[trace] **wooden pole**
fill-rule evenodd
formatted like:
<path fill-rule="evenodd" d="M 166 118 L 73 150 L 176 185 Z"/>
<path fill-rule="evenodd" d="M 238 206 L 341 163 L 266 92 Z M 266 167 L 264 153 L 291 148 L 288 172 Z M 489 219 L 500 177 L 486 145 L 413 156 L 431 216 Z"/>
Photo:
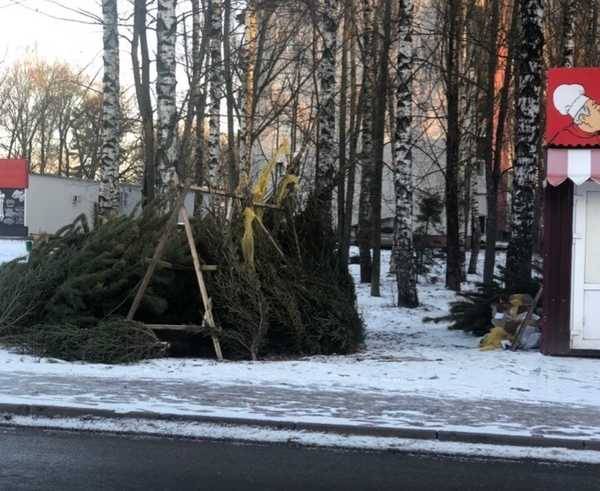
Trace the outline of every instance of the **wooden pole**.
<path fill-rule="evenodd" d="M 242 195 L 212 188 L 207 188 L 209 187 L 192 185 L 190 188 L 191 191 L 205 194 L 209 194 L 242 200 L 246 200 L 246 197 Z M 281 207 L 273 204 L 260 202 L 252 203 L 252 205 L 258 207 L 280 210 Z"/>
<path fill-rule="evenodd" d="M 180 209 L 180 215 L 183 222 L 188 242 L 192 256 L 196 275 L 201 295 L 205 310 L 205 320 L 211 330 L 217 329 L 212 312 L 212 303 L 209 297 L 203 275 L 200 261 L 195 243 L 192 229 L 186 208 L 182 206 Z M 213 332 L 212 337 L 214 347 L 216 355 L 219 361 L 223 360 L 222 351 L 218 337 Z"/>

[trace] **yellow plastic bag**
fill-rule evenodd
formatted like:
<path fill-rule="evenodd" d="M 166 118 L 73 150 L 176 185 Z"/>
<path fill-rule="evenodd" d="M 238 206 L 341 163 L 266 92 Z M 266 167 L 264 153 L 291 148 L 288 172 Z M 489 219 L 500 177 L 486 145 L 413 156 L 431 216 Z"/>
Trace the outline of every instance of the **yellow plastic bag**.
<path fill-rule="evenodd" d="M 489 351 L 497 349 L 502 349 L 502 341 L 513 341 L 513 337 L 509 335 L 507 331 L 501 327 L 494 327 L 490 332 L 481 339 L 479 347 L 481 351 Z"/>

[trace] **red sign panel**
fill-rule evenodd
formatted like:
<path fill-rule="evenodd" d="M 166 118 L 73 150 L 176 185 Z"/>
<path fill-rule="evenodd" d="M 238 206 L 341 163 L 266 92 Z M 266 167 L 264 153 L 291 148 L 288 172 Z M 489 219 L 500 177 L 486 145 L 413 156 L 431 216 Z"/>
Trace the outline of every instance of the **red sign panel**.
<path fill-rule="evenodd" d="M 0 188 L 19 189 L 23 189 L 28 188 L 29 177 L 28 170 L 28 164 L 26 160 L 14 160 L 0 159 Z"/>
<path fill-rule="evenodd" d="M 600 147 L 600 68 L 557 68 L 548 71 L 547 101 L 546 144 L 552 147 Z"/>

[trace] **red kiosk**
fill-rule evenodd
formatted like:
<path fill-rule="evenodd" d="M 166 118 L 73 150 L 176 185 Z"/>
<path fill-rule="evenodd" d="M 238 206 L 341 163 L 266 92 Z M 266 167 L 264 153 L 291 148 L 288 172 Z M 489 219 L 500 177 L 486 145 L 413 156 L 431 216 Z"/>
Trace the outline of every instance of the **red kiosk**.
<path fill-rule="evenodd" d="M 564 355 L 600 356 L 600 68 L 575 68 L 571 69 L 553 69 L 548 72 L 546 137 L 547 151 L 547 183 L 545 191 L 544 230 L 544 306 L 542 350 L 545 354 Z"/>
<path fill-rule="evenodd" d="M 25 217 L 27 189 L 29 185 L 28 164 L 26 160 L 12 160 L 0 159 L 0 237 L 26 237 L 28 234 Z"/>

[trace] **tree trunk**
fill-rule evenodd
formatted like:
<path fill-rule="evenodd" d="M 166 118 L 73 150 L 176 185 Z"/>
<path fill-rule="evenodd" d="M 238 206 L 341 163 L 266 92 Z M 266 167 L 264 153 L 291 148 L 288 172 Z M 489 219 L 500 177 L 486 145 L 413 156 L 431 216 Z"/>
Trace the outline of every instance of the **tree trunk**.
<path fill-rule="evenodd" d="M 515 291 L 523 289 L 531 282 L 532 258 L 535 235 L 534 227 L 535 205 L 534 197 L 538 168 L 538 147 L 540 135 L 539 121 L 542 86 L 543 64 L 542 60 L 544 37 L 543 26 L 544 4 L 543 0 L 521 0 L 520 8 L 522 37 L 520 54 L 518 99 L 517 106 L 517 126 L 515 142 L 515 157 L 511 215 L 511 237 L 507 253 L 506 276 L 507 289 Z"/>
<path fill-rule="evenodd" d="M 561 65 L 568 68 L 575 66 L 575 26 L 576 4 L 575 0 L 563 0 L 563 17 L 561 43 Z"/>
<path fill-rule="evenodd" d="M 158 48 L 157 59 L 157 105 L 158 127 L 158 149 L 157 154 L 159 190 L 161 194 L 165 194 L 176 181 L 177 135 L 176 81 L 176 59 L 175 55 L 177 31 L 176 6 L 176 0 L 158 0 L 157 33 Z"/>
<path fill-rule="evenodd" d="M 102 128 L 101 173 L 101 179 L 98 200 L 98 216 L 101 222 L 119 213 L 120 206 L 119 183 L 120 113 L 119 44 L 117 0 L 102 0 L 103 16 L 104 70 L 103 83 Z"/>
<path fill-rule="evenodd" d="M 372 215 L 370 195 L 372 185 L 373 171 L 373 107 L 372 103 L 374 95 L 372 79 L 373 73 L 372 61 L 374 53 L 373 44 L 374 46 L 372 19 L 372 9 L 370 0 L 362 0 L 363 12 L 362 54 L 363 60 L 363 88 L 362 129 L 361 133 L 362 141 L 362 146 L 359 158 L 361 170 L 359 205 L 359 220 L 357 238 L 360 257 L 360 283 L 366 283 L 371 281 L 372 264 L 371 257 L 371 249 L 372 227 L 370 220 Z"/>
<path fill-rule="evenodd" d="M 230 192 L 235 192 L 238 184 L 239 176 L 239 169 L 237 164 L 235 148 L 235 135 L 234 122 L 235 100 L 233 88 L 233 70 L 231 60 L 231 24 L 232 4 L 232 0 L 225 0 L 224 31 L 223 43 L 224 49 L 224 71 L 226 92 L 227 110 L 227 150 L 228 172 L 228 184 Z"/>
<path fill-rule="evenodd" d="M 220 122 L 221 113 L 220 109 L 224 85 L 222 59 L 222 0 L 210 0 L 209 5 L 210 27 L 210 96 L 208 149 L 206 183 L 209 187 L 218 187 L 218 175 L 220 167 L 220 157 L 221 153 L 220 144 Z"/>
<path fill-rule="evenodd" d="M 251 174 L 253 155 L 254 112 L 255 76 L 257 53 L 258 24 L 255 0 L 248 0 L 246 6 L 244 17 L 245 28 L 244 43 L 240 53 L 240 67 L 243 74 L 243 81 L 241 107 L 243 108 L 243 112 L 240 123 L 240 182 L 248 191 L 251 180 Z"/>
<path fill-rule="evenodd" d="M 353 217 L 356 174 L 357 152 L 359 132 L 361 122 L 362 94 L 360 97 L 357 85 L 357 50 L 355 36 L 356 30 L 353 31 L 350 48 L 350 126 L 350 134 L 348 154 L 348 174 L 346 190 L 344 234 L 342 248 L 345 255 L 346 263 L 348 263 Z M 354 9 L 351 7 L 352 18 L 354 19 Z"/>
<path fill-rule="evenodd" d="M 315 190 L 319 205 L 320 219 L 324 230 L 331 227 L 332 193 L 335 186 L 334 178 L 337 153 L 336 144 L 336 65 L 337 33 L 336 14 L 338 5 L 336 0 L 322 0 L 322 11 L 319 16 L 322 41 L 321 48 L 321 59 L 318 67 L 319 79 L 319 109 L 318 113 L 319 123 L 318 143 L 319 147 L 319 160 L 316 172 Z"/>
<path fill-rule="evenodd" d="M 394 265 L 396 276 L 398 292 L 398 306 L 413 308 L 419 305 L 416 282 L 416 268 L 413 237 L 413 189 L 412 128 L 412 74 L 414 58 L 414 50 L 412 40 L 413 0 L 399 0 L 398 36 L 399 40 L 396 74 L 396 98 L 393 175 L 395 192 L 394 250 Z"/>
<path fill-rule="evenodd" d="M 197 32 L 198 42 L 194 43 L 195 48 L 194 53 L 194 65 L 197 66 L 198 75 L 198 85 L 196 89 L 195 112 L 196 121 L 195 150 L 195 163 L 194 176 L 196 184 L 202 184 L 205 180 L 205 149 L 206 145 L 205 136 L 205 120 L 208 86 L 208 75 L 201 76 L 206 64 L 208 73 L 210 66 L 210 60 L 206 61 L 209 57 L 207 54 L 210 39 L 208 35 L 210 28 L 211 18 L 205 9 L 203 30 L 200 26 L 200 17 L 199 12 L 194 24 L 194 31 Z M 204 209 L 204 196 L 196 192 L 195 215 L 201 214 Z"/>
<path fill-rule="evenodd" d="M 147 12 L 146 0 L 135 0 L 134 29 L 132 45 L 132 61 L 137 102 L 142 122 L 143 131 L 142 143 L 144 159 L 143 187 L 142 191 L 145 203 L 153 200 L 156 183 L 155 142 L 153 111 L 150 87 L 150 63 L 146 24 Z M 139 60 L 138 48 L 141 56 Z"/>
<path fill-rule="evenodd" d="M 493 0 L 490 4 L 491 10 L 490 15 L 491 19 L 488 49 L 488 59 L 486 75 L 486 89 L 483 114 L 486 122 L 484 155 L 485 161 L 487 218 L 486 223 L 486 243 L 483 279 L 485 284 L 491 284 L 494 279 L 496 256 L 498 212 L 498 192 L 501 174 L 500 166 L 501 152 L 495 153 L 494 144 L 494 127 L 495 115 L 494 106 L 496 94 L 496 84 L 498 49 L 498 41 L 500 0 Z M 496 149 L 502 149 L 502 141 L 496 141 Z M 509 88 L 505 86 L 503 90 Z"/>
<path fill-rule="evenodd" d="M 382 21 L 383 25 L 383 36 L 378 64 L 375 114 L 373 160 L 374 169 L 370 195 L 371 204 L 372 244 L 371 296 L 380 296 L 381 270 L 381 224 L 382 202 L 382 177 L 383 169 L 385 130 L 389 69 L 389 55 L 391 44 L 391 29 L 392 13 L 391 0 L 384 0 L 384 5 Z"/>
<path fill-rule="evenodd" d="M 447 114 L 446 169 L 445 182 L 447 258 L 446 265 L 446 287 L 452 290 L 460 292 L 462 276 L 459 231 L 458 172 L 460 149 L 460 129 L 459 110 L 460 90 L 459 81 L 460 39 L 462 31 L 460 27 L 461 8 L 460 4 L 461 0 L 448 0 L 448 45 L 446 53 L 446 80 Z"/>
<path fill-rule="evenodd" d="M 347 269 L 348 259 L 347 249 L 344 245 L 344 234 L 346 227 L 346 222 L 349 218 L 346 214 L 345 197 L 345 182 L 348 164 L 347 163 L 347 152 L 348 140 L 347 136 L 348 92 L 348 76 L 349 54 L 351 47 L 351 6 L 349 0 L 342 0 L 344 12 L 343 19 L 342 50 L 342 59 L 341 63 L 339 105 L 338 160 L 339 160 L 338 171 L 337 198 L 337 228 L 339 248 L 340 252 L 339 256 L 341 269 Z M 351 113 L 354 109 L 350 106 Z"/>

